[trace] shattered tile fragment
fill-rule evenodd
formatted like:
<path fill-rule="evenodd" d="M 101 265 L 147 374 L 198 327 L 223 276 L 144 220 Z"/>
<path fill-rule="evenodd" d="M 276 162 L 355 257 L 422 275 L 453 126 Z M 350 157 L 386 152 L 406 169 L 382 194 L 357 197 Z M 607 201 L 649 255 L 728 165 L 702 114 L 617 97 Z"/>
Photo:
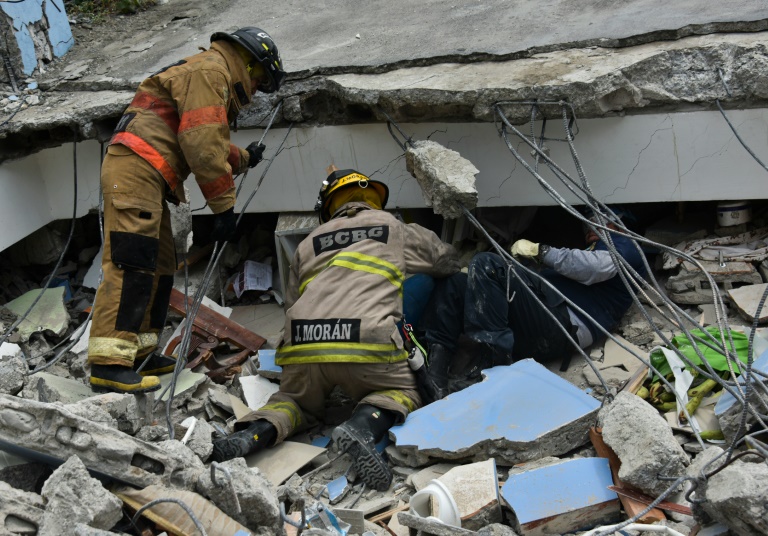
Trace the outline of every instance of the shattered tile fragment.
<path fill-rule="evenodd" d="M 415 467 L 429 464 L 435 460 L 462 460 L 483 461 L 494 457 L 498 464 L 510 465 L 551 455 L 562 454 L 587 443 L 589 428 L 601 403 L 531 359 L 525 359 L 508 366 L 500 366 L 484 371 L 484 381 L 411 413 L 403 424 L 392 428 L 389 433 L 395 440 L 399 458 L 404 464 Z"/>

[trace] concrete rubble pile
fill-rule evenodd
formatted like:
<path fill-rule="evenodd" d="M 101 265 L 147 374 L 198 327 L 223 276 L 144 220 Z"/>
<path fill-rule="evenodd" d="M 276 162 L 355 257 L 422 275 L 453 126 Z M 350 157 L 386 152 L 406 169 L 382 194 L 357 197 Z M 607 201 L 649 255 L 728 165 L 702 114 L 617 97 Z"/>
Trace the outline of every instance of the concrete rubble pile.
<path fill-rule="evenodd" d="M 0 449 L 6 453 L 0 460 L 0 525 L 10 534 L 133 534 L 132 521 L 150 533 L 187 534 L 198 529 L 181 504 L 190 509 L 208 534 L 292 534 L 303 514 L 327 534 L 501 534 L 568 534 L 617 523 L 641 513 L 653 498 L 664 496 L 662 504 L 640 518 L 686 535 L 703 526 L 712 533 L 758 534 L 766 532 L 764 503 L 768 493 L 765 464 L 756 454 L 729 459 L 721 448 L 703 449 L 690 434 L 673 426 L 646 401 L 633 394 L 646 370 L 630 351 L 647 354 L 659 341 L 651 326 L 632 310 L 624 319 L 615 337 L 591 352 L 598 369 L 617 394 L 606 400 L 591 366 L 575 367 L 559 375 L 531 359 L 483 371 L 483 381 L 411 413 L 405 423 L 392 429 L 381 445 L 396 477 L 386 492 L 365 490 L 346 455 L 336 459 L 329 438 L 333 425 L 343 421 L 355 405 L 341 393 L 331 398 L 328 425 L 293 438 L 267 451 L 219 464 L 211 463 L 212 441 L 232 431 L 238 419 L 263 403 L 280 381 L 280 368 L 274 365 L 274 350 L 263 348 L 251 355 L 237 376 L 217 384 L 202 369 L 181 371 L 171 405 L 163 391 L 148 395 L 92 394 L 87 386 L 87 331 L 62 359 L 44 371 L 30 373 L 47 359 L 27 359 L 82 331 L 51 314 L 34 320 L 36 328 L 22 336 L 23 328 L 0 347 Z M 719 414 L 727 435 L 739 434 L 740 404 L 733 404 Z M 134 521 L 135 512 L 151 502 L 157 502 Z M 55 292 L 55 304 L 63 304 L 63 292 Z M 18 316 L 5 316 L 5 330 Z M 752 391 L 756 405 L 764 393 Z"/>

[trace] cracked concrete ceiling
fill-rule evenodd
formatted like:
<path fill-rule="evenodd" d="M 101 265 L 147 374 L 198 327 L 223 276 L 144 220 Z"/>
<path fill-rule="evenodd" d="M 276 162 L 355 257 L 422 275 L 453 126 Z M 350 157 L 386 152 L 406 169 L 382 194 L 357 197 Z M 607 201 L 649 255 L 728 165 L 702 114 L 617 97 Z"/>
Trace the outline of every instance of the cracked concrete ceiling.
<path fill-rule="evenodd" d="M 301 126 L 365 124 L 386 121 L 386 114 L 403 123 L 493 122 L 493 104 L 502 101 L 568 99 L 581 117 L 606 117 L 625 114 L 713 109 L 717 98 L 728 108 L 763 108 L 768 98 L 768 0 L 686 1 L 636 0 L 631 2 L 551 0 L 537 3 L 497 0 L 450 2 L 432 0 L 387 2 L 335 0 L 317 3 L 308 11 L 304 2 L 170 0 L 147 11 L 85 30 L 74 24 L 75 48 L 36 77 L 42 90 L 41 104 L 24 109 L 0 127 L 0 162 L 72 141 L 76 131 L 78 138 L 106 140 L 137 85 L 148 74 L 207 45 L 210 33 L 256 24 L 269 31 L 279 45 L 290 78 L 279 94 L 259 97 L 239 118 L 240 128 L 255 127 L 279 99 L 286 99 L 278 124 L 293 122 Z M 530 110 L 509 105 L 503 109 L 512 122 L 526 122 Z"/>

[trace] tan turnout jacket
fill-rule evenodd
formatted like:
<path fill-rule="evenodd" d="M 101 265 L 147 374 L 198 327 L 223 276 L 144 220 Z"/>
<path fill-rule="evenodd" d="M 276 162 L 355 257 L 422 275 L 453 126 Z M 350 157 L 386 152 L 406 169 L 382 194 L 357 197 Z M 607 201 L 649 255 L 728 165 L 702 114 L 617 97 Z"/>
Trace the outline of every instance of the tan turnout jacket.
<path fill-rule="evenodd" d="M 235 118 L 241 107 L 250 102 L 251 84 L 245 65 L 233 46 L 222 40 L 211 44 L 211 49 L 179 61 L 144 80 L 120 121 L 110 143 L 127 146 L 157 170 L 180 199 L 184 199 L 181 184 L 190 173 L 194 173 L 197 182 L 212 211 L 217 214 L 231 208 L 235 202 L 235 187 L 232 174 L 242 173 L 247 167 L 249 157 L 247 152 L 230 143 L 229 123 Z"/>
<path fill-rule="evenodd" d="M 396 325 L 402 318 L 403 282 L 408 274 L 423 273 L 442 278 L 459 270 L 458 257 L 453 247 L 444 243 L 432 232 L 416 224 L 404 224 L 385 211 L 371 209 L 367 204 L 355 202 L 343 205 L 331 220 L 315 229 L 299 246 L 293 260 L 286 297 L 286 321 L 283 341 L 277 352 L 276 362 L 281 365 L 291 364 L 355 362 L 362 363 L 393 363 L 408 358 Z"/>

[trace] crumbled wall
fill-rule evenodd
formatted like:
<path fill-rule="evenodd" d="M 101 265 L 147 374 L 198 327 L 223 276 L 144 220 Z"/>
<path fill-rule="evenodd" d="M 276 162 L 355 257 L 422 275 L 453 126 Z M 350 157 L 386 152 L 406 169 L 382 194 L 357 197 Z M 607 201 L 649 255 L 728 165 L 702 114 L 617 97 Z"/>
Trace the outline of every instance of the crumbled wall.
<path fill-rule="evenodd" d="M 75 44 L 67 17 L 63 0 L 27 0 L 19 3 L 0 2 L 0 54 L 4 60 L 0 74 L 0 82 L 13 84 L 8 72 L 9 68 L 14 78 L 18 79 L 32 74 L 57 57 L 61 57 Z"/>

